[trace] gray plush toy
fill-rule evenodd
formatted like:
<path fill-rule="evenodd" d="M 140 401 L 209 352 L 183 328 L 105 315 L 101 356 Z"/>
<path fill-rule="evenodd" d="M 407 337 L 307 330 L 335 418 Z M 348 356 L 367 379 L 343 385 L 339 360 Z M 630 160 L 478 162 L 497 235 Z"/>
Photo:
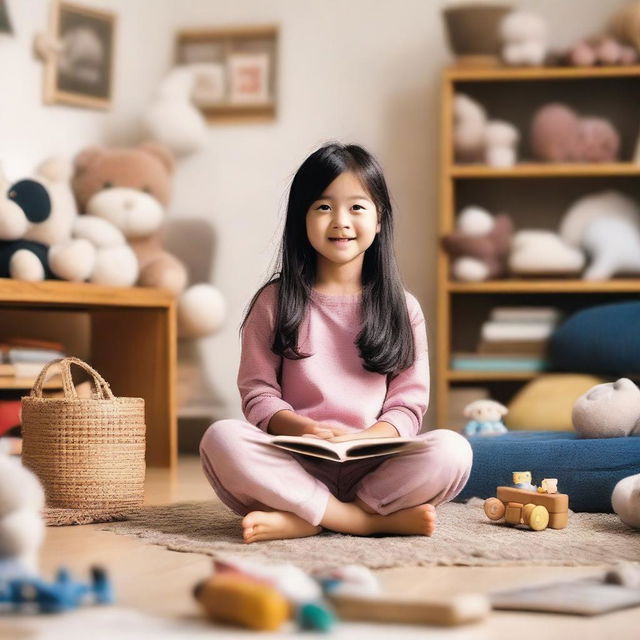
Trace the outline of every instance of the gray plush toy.
<path fill-rule="evenodd" d="M 615 382 L 596 385 L 576 400 L 572 413 L 572 419 L 575 430 L 584 438 L 602 438 L 628 436 L 640 436 L 640 390 L 629 378 L 621 378 Z"/>

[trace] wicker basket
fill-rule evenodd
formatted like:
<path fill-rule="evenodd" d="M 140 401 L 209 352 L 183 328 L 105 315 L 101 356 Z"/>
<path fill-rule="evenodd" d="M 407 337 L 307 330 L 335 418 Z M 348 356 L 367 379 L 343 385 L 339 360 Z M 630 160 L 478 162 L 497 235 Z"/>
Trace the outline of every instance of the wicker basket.
<path fill-rule="evenodd" d="M 120 513 L 140 507 L 143 501 L 145 466 L 145 441 L 144 400 L 140 398 L 116 398 L 105 380 L 95 370 L 80 359 L 72 357 L 53 361 L 45 366 L 37 379 L 29 396 L 22 398 L 23 461 L 40 479 L 44 488 L 48 507 L 79 510 L 92 513 Z M 72 379 L 70 368 L 73 363 L 82 368 L 93 378 L 94 393 L 91 398 L 78 398 Z M 47 398 L 42 396 L 42 387 L 52 365 L 58 365 L 61 370 L 64 398 Z"/>

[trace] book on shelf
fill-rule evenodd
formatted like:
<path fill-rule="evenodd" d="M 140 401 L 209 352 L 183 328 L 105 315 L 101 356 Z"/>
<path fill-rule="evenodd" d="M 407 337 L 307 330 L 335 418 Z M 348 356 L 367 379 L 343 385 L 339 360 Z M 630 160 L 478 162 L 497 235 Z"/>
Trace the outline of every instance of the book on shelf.
<path fill-rule="evenodd" d="M 310 436 L 289 436 L 279 435 L 271 438 L 266 444 L 299 454 L 325 459 L 337 462 L 344 462 L 348 461 L 407 452 L 425 446 L 424 441 L 417 438 L 397 437 L 378 437 L 357 439 L 341 442 L 334 442 Z"/>
<path fill-rule="evenodd" d="M 561 317 L 561 311 L 554 307 L 543 307 L 515 306 L 513 307 L 496 307 L 491 310 L 490 315 L 490 321 L 512 323 L 527 322 L 531 323 L 536 322 L 541 322 L 557 324 Z"/>
<path fill-rule="evenodd" d="M 502 322 L 486 321 L 481 328 L 481 339 L 489 342 L 510 341 L 518 340 L 521 341 L 546 341 L 551 335 L 555 327 L 553 323 L 539 322 Z"/>
<path fill-rule="evenodd" d="M 547 369 L 549 365 L 548 361 L 544 358 L 529 354 L 492 354 L 470 353 L 459 352 L 452 354 L 451 362 L 451 369 L 459 371 L 478 371 L 501 372 L 530 372 L 543 371 Z"/>
<path fill-rule="evenodd" d="M 527 340 L 519 341 L 499 341 L 493 342 L 484 340 L 480 340 L 476 351 L 480 354 L 493 355 L 501 354 L 508 355 L 515 354 L 544 357 L 546 354 L 548 344 L 546 340 L 541 341 L 539 340 L 531 341 Z"/>

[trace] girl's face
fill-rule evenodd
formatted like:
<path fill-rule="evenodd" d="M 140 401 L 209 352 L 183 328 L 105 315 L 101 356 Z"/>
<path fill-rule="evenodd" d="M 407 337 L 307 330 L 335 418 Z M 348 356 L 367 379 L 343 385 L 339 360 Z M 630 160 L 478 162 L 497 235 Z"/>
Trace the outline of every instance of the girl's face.
<path fill-rule="evenodd" d="M 380 229 L 377 209 L 370 196 L 355 173 L 346 170 L 326 187 L 319 199 L 312 203 L 306 214 L 306 228 L 309 241 L 317 253 L 319 260 L 324 260 L 334 265 L 347 264 L 359 259 L 362 264 L 365 250 L 370 247 Z"/>

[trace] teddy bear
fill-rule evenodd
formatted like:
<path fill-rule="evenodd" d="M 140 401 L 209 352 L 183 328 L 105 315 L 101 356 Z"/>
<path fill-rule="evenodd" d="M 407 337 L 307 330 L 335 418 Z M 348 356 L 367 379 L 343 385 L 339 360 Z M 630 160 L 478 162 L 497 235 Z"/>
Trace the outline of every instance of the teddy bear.
<path fill-rule="evenodd" d="M 502 417 L 508 413 L 507 408 L 502 404 L 492 400 L 482 399 L 470 403 L 463 409 L 463 415 L 470 419 L 464 427 L 463 432 L 466 437 L 478 435 L 483 436 L 491 436 L 507 433 L 507 429 L 502 421 Z"/>
<path fill-rule="evenodd" d="M 29 281 L 39 281 L 46 278 L 55 278 L 72 281 L 90 280 L 95 283 L 117 286 L 130 286 L 137 278 L 137 262 L 123 235 L 106 221 L 96 218 L 79 219 L 71 185 L 72 163 L 64 158 L 53 157 L 46 160 L 38 166 L 32 178 L 26 178 L 11 184 L 0 173 L 0 276 Z"/>
<path fill-rule="evenodd" d="M 516 151 L 520 136 L 516 128 L 510 123 L 500 120 L 489 120 L 483 107 L 470 97 L 464 94 L 456 94 L 453 105 L 454 125 L 454 147 L 457 161 L 466 162 L 482 162 L 494 167 L 509 167 L 516 163 Z"/>
<path fill-rule="evenodd" d="M 41 514 L 45 502 L 43 489 L 37 477 L 22 465 L 19 460 L 0 452 L 0 584 L 5 580 L 24 575 L 37 575 L 38 551 L 44 538 L 45 529 Z"/>
<path fill-rule="evenodd" d="M 484 209 L 474 206 L 469 206 L 462 210 L 458 217 L 455 231 L 443 238 L 443 245 L 453 259 L 451 268 L 453 277 L 462 281 L 482 281 L 499 277 L 504 275 L 513 231 L 513 224 L 509 216 L 503 214 L 494 217 Z"/>
<path fill-rule="evenodd" d="M 501 55 L 504 62 L 509 65 L 516 66 L 536 66 L 544 63 L 548 48 L 547 41 L 548 36 L 546 23 L 538 15 L 525 11 L 512 11 L 505 16 L 501 22 L 499 29 L 502 44 Z"/>
<path fill-rule="evenodd" d="M 592 260 L 582 277 L 587 280 L 606 280 L 619 273 L 640 274 L 640 205 L 621 192 L 610 190 L 584 196 L 573 203 L 563 217 L 560 227 L 560 234 L 564 241 L 570 245 L 585 250 Z"/>
<path fill-rule="evenodd" d="M 575 430 L 584 438 L 603 438 L 627 436 L 640 436 L 640 390 L 629 378 L 621 378 L 616 381 L 595 385 L 575 401 L 572 412 L 572 420 Z"/>
<path fill-rule="evenodd" d="M 582 117 L 570 107 L 562 103 L 548 103 L 539 108 L 534 114 L 530 130 L 530 144 L 532 152 L 536 159 L 547 162 L 614 162 L 618 157 L 620 146 L 620 135 L 607 119 L 596 117 Z"/>
<path fill-rule="evenodd" d="M 109 221 L 124 235 L 137 256 L 140 269 L 137 285 L 169 289 L 178 298 L 178 330 L 181 337 L 197 337 L 210 334 L 221 325 L 225 310 L 221 293 L 211 285 L 203 283 L 189 286 L 186 267 L 173 255 L 165 250 L 162 243 L 162 228 L 170 198 L 174 161 L 172 153 L 162 144 L 147 142 L 133 148 L 116 148 L 110 149 L 94 146 L 82 150 L 75 158 L 75 172 L 71 183 L 81 212 Z"/>

